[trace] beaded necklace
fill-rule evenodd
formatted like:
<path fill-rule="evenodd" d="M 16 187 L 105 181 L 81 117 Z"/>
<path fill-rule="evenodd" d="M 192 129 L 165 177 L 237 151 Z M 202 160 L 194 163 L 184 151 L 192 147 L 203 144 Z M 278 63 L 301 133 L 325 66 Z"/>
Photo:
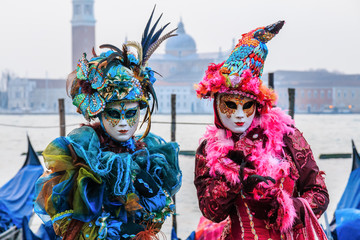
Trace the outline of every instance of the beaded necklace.
<path fill-rule="evenodd" d="M 243 202 L 247 212 L 250 222 L 251 231 L 254 237 L 254 240 L 258 240 L 259 238 L 256 232 L 255 225 L 253 219 L 254 218 L 252 214 L 251 213 L 250 208 L 249 208 L 247 203 L 244 201 L 245 197 L 242 190 L 241 191 L 241 198 L 243 199 L 242 203 Z M 239 220 L 242 233 L 241 234 L 241 239 L 245 240 L 244 238 L 245 232 L 241 216 L 237 204 L 236 207 L 237 215 Z M 284 176 L 283 178 L 281 178 L 279 186 L 281 190 L 282 188 L 283 190 L 283 183 L 285 179 Z M 280 236 L 281 238 L 281 240 L 285 240 L 285 236 L 282 232 Z M 267 224 L 265 228 L 269 230 L 270 228 Z M 268 240 L 272 240 L 272 238 L 268 238 Z"/>

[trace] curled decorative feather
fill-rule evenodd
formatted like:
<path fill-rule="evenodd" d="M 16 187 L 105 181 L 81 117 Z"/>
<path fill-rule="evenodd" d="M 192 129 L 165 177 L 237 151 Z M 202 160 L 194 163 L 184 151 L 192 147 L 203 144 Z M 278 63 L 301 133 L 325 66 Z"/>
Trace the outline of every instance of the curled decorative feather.
<path fill-rule="evenodd" d="M 137 42 L 133 41 L 129 41 L 125 44 L 129 47 L 132 47 L 136 49 L 137 51 L 137 57 L 139 61 L 139 65 L 141 66 L 142 65 L 143 53 L 141 44 Z"/>
<path fill-rule="evenodd" d="M 77 71 L 75 70 L 71 72 L 68 76 L 66 83 L 66 89 L 67 95 L 71 97 L 71 91 L 73 87 L 73 85 L 77 78 L 76 75 L 77 75 Z"/>
<path fill-rule="evenodd" d="M 108 62 L 105 58 L 105 61 L 100 62 L 102 63 L 99 62 L 98 66 L 97 64 L 97 68 L 103 69 L 102 68 L 107 66 Z"/>
<path fill-rule="evenodd" d="M 92 49 L 92 53 L 94 57 L 98 57 L 98 56 L 95 51 L 94 46 Z"/>
<path fill-rule="evenodd" d="M 143 122 L 147 122 L 147 127 L 144 133 L 140 138 L 139 140 L 141 140 L 147 136 L 150 131 L 151 125 L 151 115 L 150 110 L 148 105 L 147 110 L 147 111 L 142 123 L 140 127 L 141 129 L 141 126 L 145 123 Z M 147 119 L 145 118 L 147 115 Z"/>
<path fill-rule="evenodd" d="M 110 44 L 104 44 L 98 47 L 101 48 L 108 48 L 113 50 L 122 54 L 122 51 L 118 48 L 117 47 Z"/>
<path fill-rule="evenodd" d="M 118 52 L 115 52 L 111 54 L 105 59 L 107 59 L 107 63 L 108 61 L 109 63 L 113 61 L 115 58 L 119 57 L 121 60 L 123 57 L 123 55 L 122 54 Z"/>
<path fill-rule="evenodd" d="M 158 107 L 158 102 L 156 94 L 152 84 L 150 83 L 149 82 L 148 90 L 151 95 L 152 95 L 153 99 L 153 101 L 151 111 L 150 113 L 152 114 L 155 108 L 157 109 Z"/>
<path fill-rule="evenodd" d="M 161 77 L 163 77 L 161 74 L 154 70 L 152 70 L 153 72 Z"/>

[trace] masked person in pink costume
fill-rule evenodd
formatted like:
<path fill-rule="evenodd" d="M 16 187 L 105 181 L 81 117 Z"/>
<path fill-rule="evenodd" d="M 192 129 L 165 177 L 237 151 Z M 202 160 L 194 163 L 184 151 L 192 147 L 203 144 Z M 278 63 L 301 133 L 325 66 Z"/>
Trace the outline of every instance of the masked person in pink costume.
<path fill-rule="evenodd" d="M 214 105 L 215 126 L 208 126 L 196 154 L 195 183 L 197 191 L 200 209 L 205 217 L 214 222 L 220 222 L 226 219 L 221 239 L 318 239 L 327 239 L 316 220 L 326 210 L 329 200 L 329 196 L 324 181 L 324 172 L 320 171 L 315 161 L 310 147 L 299 130 L 295 126 L 294 121 L 280 109 L 275 107 L 277 96 L 272 90 L 263 85 L 261 78 L 264 62 L 268 52 L 266 43 L 274 37 L 283 26 L 284 20 L 265 27 L 261 27 L 243 35 L 227 60 L 223 63 L 210 65 L 203 80 L 196 87 L 198 98 L 214 98 Z"/>

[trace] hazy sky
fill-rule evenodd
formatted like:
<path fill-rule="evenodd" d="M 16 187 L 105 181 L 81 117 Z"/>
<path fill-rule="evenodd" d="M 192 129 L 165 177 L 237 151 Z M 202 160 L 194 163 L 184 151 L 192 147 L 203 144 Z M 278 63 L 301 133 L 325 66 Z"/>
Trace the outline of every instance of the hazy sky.
<path fill-rule="evenodd" d="M 195 39 L 197 46 L 197 52 L 217 52 L 220 47 L 224 50 L 231 48 L 233 39 L 239 39 L 241 34 L 260 26 L 264 26 L 284 19 L 286 23 L 279 35 L 268 43 L 269 52 L 264 71 L 324 69 L 350 74 L 360 74 L 360 50 L 359 46 L 360 32 L 360 0 L 259 0 L 255 1 L 229 0 L 214 1 L 196 0 L 164 0 L 160 1 L 144 0 L 140 1 L 104 0 L 95 0 L 94 10 L 96 21 L 96 45 L 107 43 L 121 46 L 126 36 L 129 40 L 140 41 L 143 29 L 155 3 L 157 4 L 156 16 L 163 12 L 162 23 L 171 22 L 170 28 L 176 27 L 181 17 L 185 26 L 185 31 Z M 8 70 L 21 77 L 37 77 L 64 78 L 71 70 L 71 34 L 72 0 L 0 0 L 0 29 L 1 33 L 0 56 L 0 72 Z M 160 53 L 165 50 L 160 49 Z"/>

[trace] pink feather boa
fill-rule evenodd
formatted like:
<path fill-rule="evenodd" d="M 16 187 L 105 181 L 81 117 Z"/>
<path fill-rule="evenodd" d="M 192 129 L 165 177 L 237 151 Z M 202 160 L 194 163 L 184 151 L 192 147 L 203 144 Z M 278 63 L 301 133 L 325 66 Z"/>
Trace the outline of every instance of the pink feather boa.
<path fill-rule="evenodd" d="M 280 206 L 279 210 L 282 214 L 282 218 L 278 219 L 277 223 L 281 231 L 284 232 L 292 226 L 296 214 L 291 197 L 286 191 L 279 187 L 282 178 L 286 178 L 290 172 L 290 165 L 287 161 L 283 159 L 282 149 L 285 145 L 283 141 L 284 135 L 295 133 L 293 126 L 294 122 L 291 118 L 278 108 L 273 108 L 268 112 L 263 114 L 258 118 L 254 119 L 248 131 L 248 132 L 257 127 L 262 128 L 268 139 L 264 148 L 262 141 L 253 142 L 254 146 L 250 151 L 248 159 L 255 166 L 255 170 L 245 171 L 244 177 L 246 178 L 250 175 L 255 174 L 263 176 L 270 176 L 276 180 L 275 184 L 270 182 L 268 186 L 266 183 L 260 183 L 261 193 L 254 191 L 254 199 L 260 199 L 268 194 L 275 195 Z M 226 157 L 230 150 L 239 150 L 235 147 L 235 143 L 229 135 L 227 130 L 219 129 L 214 126 L 208 126 L 204 135 L 200 141 L 207 140 L 207 144 L 205 148 L 206 153 L 207 167 L 209 167 L 211 176 L 222 175 L 233 185 L 240 184 L 239 174 L 240 166 L 230 159 Z M 245 137 L 238 140 L 240 141 L 243 139 L 250 140 Z"/>

